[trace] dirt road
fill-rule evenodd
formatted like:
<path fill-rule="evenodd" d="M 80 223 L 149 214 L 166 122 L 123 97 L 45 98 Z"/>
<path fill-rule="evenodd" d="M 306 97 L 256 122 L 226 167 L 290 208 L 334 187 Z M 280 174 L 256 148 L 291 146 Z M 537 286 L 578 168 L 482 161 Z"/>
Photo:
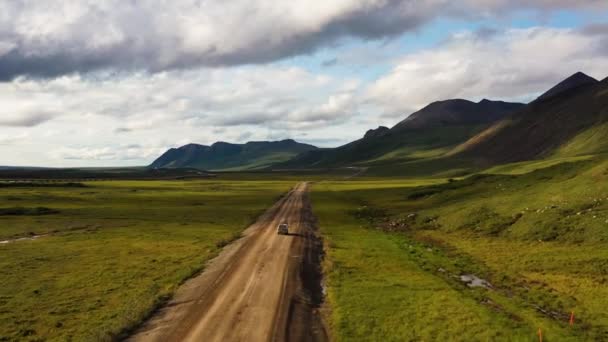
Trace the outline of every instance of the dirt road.
<path fill-rule="evenodd" d="M 221 254 L 210 263 L 202 274 L 186 282 L 177 292 L 173 300 L 160 310 L 133 335 L 127 340 L 135 341 L 325 341 L 327 338 L 317 311 L 321 298 L 319 260 L 322 247 L 314 232 L 314 220 L 308 199 L 308 184 L 300 183 L 244 232 L 244 237 L 224 249 Z M 276 228 L 280 222 L 289 222 L 290 235 L 277 235 Z"/>

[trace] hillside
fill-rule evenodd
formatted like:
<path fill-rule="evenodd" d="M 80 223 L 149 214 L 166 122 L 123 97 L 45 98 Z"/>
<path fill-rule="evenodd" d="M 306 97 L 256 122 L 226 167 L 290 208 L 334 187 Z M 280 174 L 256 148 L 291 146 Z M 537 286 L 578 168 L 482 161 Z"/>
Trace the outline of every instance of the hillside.
<path fill-rule="evenodd" d="M 416 112 L 390 129 L 382 126 L 368 131 L 363 138 L 333 149 L 320 149 L 304 153 L 289 161 L 275 166 L 279 168 L 315 168 L 336 167 L 352 165 L 360 165 L 365 166 L 406 161 L 426 157 L 440 156 L 485 128 L 490 124 L 503 118 L 511 112 L 524 106 L 523 104 L 498 101 L 483 100 L 477 103 L 465 100 L 457 99 L 435 102 Z"/>
<path fill-rule="evenodd" d="M 577 72 L 539 96 L 537 100 L 544 100 L 557 95 L 566 91 L 587 85 L 599 83 L 597 80 L 581 72 Z"/>
<path fill-rule="evenodd" d="M 314 186 L 313 203 L 327 247 L 324 261 L 329 265 L 325 276 L 329 303 L 332 307 L 337 336 L 349 340 L 387 340 L 534 341 L 534 335 L 542 326 L 544 341 L 605 341 L 608 334 L 608 317 L 605 312 L 607 288 L 605 284 L 608 232 L 606 228 L 608 179 L 606 159 L 596 158 L 592 160 L 565 163 L 522 174 L 487 174 L 452 180 L 404 177 L 369 178 L 364 181 L 327 180 Z M 577 316 L 572 327 L 567 323 L 572 312 Z M 450 312 L 438 319 L 436 312 Z M 393 323 L 412 320 L 411 325 Z M 396 310 L 395 303 L 408 303 Z M 438 331 L 446 331 L 445 336 L 438 337 Z M 382 300 L 390 290 L 390 299 Z"/>
<path fill-rule="evenodd" d="M 485 99 L 477 103 L 461 99 L 455 99 L 453 100 L 439 101 L 432 103 L 420 110 L 412 114 L 402 121 L 393 127 L 393 130 L 418 129 L 451 125 L 485 124 L 494 122 L 501 119 L 506 115 L 524 106 L 524 104 L 499 101 L 492 101 Z"/>
<path fill-rule="evenodd" d="M 556 86 L 525 107 L 493 125 L 456 148 L 451 154 L 475 159 L 492 164 L 525 160 L 551 156 L 555 154 L 566 155 L 581 155 L 608 151 L 604 138 L 608 132 L 608 80 L 600 82 L 578 72 Z"/>
<path fill-rule="evenodd" d="M 195 168 L 209 170 L 250 170 L 263 168 L 276 163 L 285 161 L 300 153 L 318 149 L 314 146 L 300 143 L 290 139 L 285 140 L 270 142 L 263 141 L 257 142 L 248 142 L 244 144 L 234 144 L 223 142 L 216 142 L 210 146 L 195 144 L 190 144 L 177 148 L 171 148 L 154 161 L 149 167 L 152 168 Z"/>

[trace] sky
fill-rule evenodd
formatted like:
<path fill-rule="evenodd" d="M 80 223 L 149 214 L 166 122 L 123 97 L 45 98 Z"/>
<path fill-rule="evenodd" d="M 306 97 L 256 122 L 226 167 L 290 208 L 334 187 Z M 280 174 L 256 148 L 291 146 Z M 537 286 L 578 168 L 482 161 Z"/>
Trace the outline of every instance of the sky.
<path fill-rule="evenodd" d="M 477 101 L 484 99 L 527 102 L 578 70 L 600 80 L 608 77 L 608 0 L 330 0 L 289 1 L 285 0 L 0 0 L 0 165 L 69 167 L 147 165 L 167 149 L 190 143 L 211 144 L 217 141 L 238 142 L 290 139 L 330 148 L 360 138 L 367 130 L 382 125 L 390 127 L 431 102 L 455 98 Z"/>

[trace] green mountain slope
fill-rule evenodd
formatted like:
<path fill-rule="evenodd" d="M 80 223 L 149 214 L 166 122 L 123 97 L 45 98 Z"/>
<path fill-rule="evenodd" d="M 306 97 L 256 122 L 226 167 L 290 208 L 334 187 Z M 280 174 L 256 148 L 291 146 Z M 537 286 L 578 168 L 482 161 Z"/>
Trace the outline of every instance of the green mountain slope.
<path fill-rule="evenodd" d="M 328 299 L 335 314 L 330 315 L 337 339 L 354 340 L 452 340 L 457 336 L 461 340 L 533 341 L 540 326 L 546 341 L 604 341 L 608 335 L 608 316 L 605 309 L 608 289 L 605 285 L 607 272 L 608 210 L 608 162 L 599 155 L 592 159 L 563 163 L 532 170 L 521 164 L 506 174 L 485 174 L 449 181 L 424 178 L 372 178 L 355 181 L 336 180 L 316 184 L 312 195 L 315 212 L 321 223 L 321 231 L 328 247 L 325 256 L 328 266 L 326 276 Z M 462 275 L 474 275 L 490 284 L 490 288 L 465 282 Z M 573 311 L 576 318 L 571 327 L 567 321 Z M 437 312 L 450 312 L 438 319 Z M 395 309 L 395 303 L 408 303 Z M 402 321 L 410 322 L 405 328 Z"/>
<path fill-rule="evenodd" d="M 304 153 L 285 163 L 280 164 L 274 167 L 287 169 L 308 168 L 327 168 L 349 166 L 369 166 L 396 163 L 423 158 L 436 157 L 448 152 L 451 148 L 465 141 L 485 128 L 491 123 L 524 106 L 523 104 L 484 100 L 477 103 L 465 100 L 456 99 L 432 103 L 419 111 L 412 114 L 407 118 L 390 129 L 383 127 L 373 130 L 369 130 L 362 139 L 350 143 L 333 149 L 320 149 Z"/>
<path fill-rule="evenodd" d="M 539 96 L 537 100 L 543 100 L 560 94 L 571 89 L 577 88 L 583 86 L 597 83 L 597 80 L 581 72 L 577 72 L 544 93 L 540 96 Z"/>
<path fill-rule="evenodd" d="M 148 167 L 152 168 L 183 168 L 188 167 L 209 170 L 252 170 L 264 168 L 277 163 L 283 162 L 295 156 L 300 153 L 317 149 L 315 146 L 299 143 L 293 140 L 289 139 L 285 140 L 272 142 L 250 142 L 243 144 L 234 144 L 222 142 L 217 142 L 210 146 L 195 144 L 190 144 L 177 148 L 172 148 L 167 151 L 157 159 Z"/>
<path fill-rule="evenodd" d="M 607 151 L 608 145 L 604 138 L 608 130 L 608 81 L 590 81 L 588 77 L 586 82 L 580 83 L 581 76 L 577 73 L 517 112 L 493 125 L 456 148 L 450 154 L 474 159 L 493 164 L 534 159 L 553 156 L 592 154 Z M 556 88 L 561 90 L 555 93 Z"/>

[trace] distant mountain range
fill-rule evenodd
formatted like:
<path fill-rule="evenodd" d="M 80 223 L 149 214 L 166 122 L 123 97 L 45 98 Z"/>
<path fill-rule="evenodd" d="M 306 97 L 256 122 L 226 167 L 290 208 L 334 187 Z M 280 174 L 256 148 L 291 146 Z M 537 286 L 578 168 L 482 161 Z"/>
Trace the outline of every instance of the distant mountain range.
<path fill-rule="evenodd" d="M 307 152 L 274 167 L 291 169 L 296 168 L 319 167 L 325 168 L 351 165 L 366 166 L 404 161 L 422 157 L 437 156 L 447 152 L 449 148 L 465 141 L 493 123 L 525 105 L 520 103 L 510 103 L 499 101 L 482 100 L 478 103 L 460 99 L 435 102 L 412 114 L 392 128 L 380 127 L 374 130 L 369 130 L 362 139 L 350 143 L 333 149 L 321 149 Z"/>
<path fill-rule="evenodd" d="M 493 123 L 503 118 L 508 114 L 525 106 L 525 104 L 519 103 L 512 103 L 500 101 L 492 101 L 485 99 L 477 103 L 461 99 L 448 100 L 435 102 L 412 114 L 405 119 L 394 126 L 392 130 L 413 130 L 452 125 L 473 125 Z"/>
<path fill-rule="evenodd" d="M 597 84 L 599 81 L 581 72 L 577 72 L 550 89 L 537 98 L 537 100 L 544 100 L 555 96 L 569 90 L 583 86 L 593 84 Z"/>
<path fill-rule="evenodd" d="M 452 154 L 492 163 L 499 163 L 526 160 L 555 155 L 581 155 L 608 151 L 608 83 L 608 79 L 601 82 L 581 73 L 577 73 L 552 88 L 530 104 L 506 118 L 496 123 L 455 149 Z"/>
<path fill-rule="evenodd" d="M 382 126 L 368 130 L 362 138 L 337 148 L 319 148 L 289 140 L 274 142 L 251 142 L 244 144 L 230 144 L 221 142 L 208 146 L 192 144 L 169 150 L 151 164 L 151 168 L 172 168 L 191 167 L 209 170 L 299 169 L 357 166 L 378 167 L 392 166 L 411 167 L 411 162 L 417 160 L 452 161 L 456 160 L 479 164 L 491 164 L 532 159 L 555 154 L 581 154 L 608 151 L 608 87 L 608 79 L 599 81 L 579 71 L 550 89 L 529 104 L 484 100 L 478 102 L 456 99 L 435 102 L 408 116 L 392 128 Z"/>
<path fill-rule="evenodd" d="M 210 170 L 253 170 L 266 168 L 277 163 L 283 162 L 301 153 L 317 149 L 317 147 L 287 139 L 287 140 L 268 142 L 264 141 L 241 144 L 235 144 L 223 142 L 216 142 L 210 146 L 195 144 L 190 144 L 177 148 L 171 148 L 154 161 L 149 168 L 182 168 L 189 167 Z"/>

